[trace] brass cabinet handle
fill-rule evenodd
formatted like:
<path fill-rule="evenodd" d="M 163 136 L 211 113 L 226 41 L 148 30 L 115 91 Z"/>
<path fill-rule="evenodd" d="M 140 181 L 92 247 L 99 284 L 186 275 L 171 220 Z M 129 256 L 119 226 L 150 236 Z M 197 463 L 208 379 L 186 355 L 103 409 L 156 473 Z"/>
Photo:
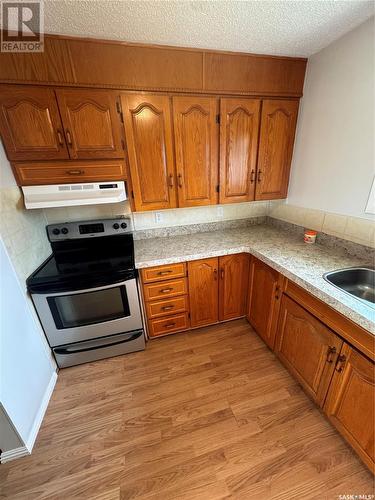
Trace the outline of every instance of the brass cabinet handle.
<path fill-rule="evenodd" d="M 174 185 L 174 181 L 173 174 L 169 174 L 169 187 L 173 188 Z"/>
<path fill-rule="evenodd" d="M 221 268 L 220 271 L 220 276 L 223 281 L 224 278 L 224 273 L 225 275 L 224 270 L 224 268 Z"/>
<path fill-rule="evenodd" d="M 329 346 L 327 351 L 326 362 L 331 364 L 332 363 L 334 358 L 334 354 L 336 353 L 336 347 L 330 346 Z"/>
<path fill-rule="evenodd" d="M 214 280 L 217 280 L 218 270 L 215 268 L 213 272 L 214 274 Z"/>
<path fill-rule="evenodd" d="M 75 170 L 67 170 L 65 173 L 69 175 L 82 175 L 86 172 L 84 170 L 80 170 L 79 169 Z"/>
<path fill-rule="evenodd" d="M 69 146 L 72 146 L 72 141 L 71 134 L 69 130 L 70 129 L 66 129 L 65 133 L 66 133 L 67 142 Z"/>
<path fill-rule="evenodd" d="M 171 306 L 165 306 L 161 307 L 161 310 L 165 311 L 170 310 L 174 308 L 174 305 L 169 305 Z"/>
<path fill-rule="evenodd" d="M 173 323 L 169 323 L 164 325 L 165 328 L 171 328 L 175 326 L 176 324 L 174 321 Z"/>
<path fill-rule="evenodd" d="M 157 274 L 161 276 L 166 275 L 173 272 L 172 270 L 166 270 L 164 271 L 159 271 Z"/>
<path fill-rule="evenodd" d="M 173 291 L 173 288 L 164 288 L 166 289 L 162 289 L 161 288 L 160 293 L 167 293 Z"/>
<path fill-rule="evenodd" d="M 57 133 L 58 141 L 60 146 L 63 146 L 64 144 L 63 135 L 62 137 L 62 133 L 58 128 L 56 132 Z"/>
<path fill-rule="evenodd" d="M 262 171 L 260 170 L 258 170 L 257 180 L 259 184 L 261 181 L 261 175 Z"/>
<path fill-rule="evenodd" d="M 336 367 L 336 371 L 340 373 L 341 372 L 343 371 L 345 364 L 346 360 L 346 356 L 344 355 L 340 355 L 337 359 Z"/>
<path fill-rule="evenodd" d="M 279 299 L 279 295 L 280 287 L 278 284 L 275 289 L 275 297 L 277 301 Z"/>
<path fill-rule="evenodd" d="M 255 171 L 253 168 L 251 171 L 250 179 L 250 183 L 253 183 L 255 180 Z"/>
<path fill-rule="evenodd" d="M 178 175 L 178 184 L 179 188 L 182 188 L 182 175 L 180 172 Z"/>

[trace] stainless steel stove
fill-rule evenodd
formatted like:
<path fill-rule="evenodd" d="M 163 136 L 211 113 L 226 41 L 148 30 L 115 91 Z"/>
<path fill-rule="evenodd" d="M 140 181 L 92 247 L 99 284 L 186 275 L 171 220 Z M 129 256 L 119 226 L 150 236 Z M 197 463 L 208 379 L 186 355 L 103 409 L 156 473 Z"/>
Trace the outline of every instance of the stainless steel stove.
<path fill-rule="evenodd" d="M 47 338 L 59 367 L 65 367 L 145 349 L 145 343 L 140 304 L 136 280 L 137 274 L 134 264 L 134 250 L 133 237 L 130 227 L 130 220 L 122 218 L 48 225 L 46 229 L 53 253 L 27 280 L 27 285 Z"/>

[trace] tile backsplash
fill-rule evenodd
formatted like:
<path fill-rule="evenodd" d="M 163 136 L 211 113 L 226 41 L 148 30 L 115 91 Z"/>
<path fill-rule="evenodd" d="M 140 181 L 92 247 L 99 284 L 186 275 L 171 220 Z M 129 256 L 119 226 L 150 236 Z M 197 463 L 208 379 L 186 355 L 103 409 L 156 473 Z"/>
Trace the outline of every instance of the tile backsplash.
<path fill-rule="evenodd" d="M 298 225 L 357 243 L 375 248 L 375 217 L 370 217 L 366 219 L 327 212 L 288 204 L 283 201 L 275 201 L 270 203 L 268 215 L 271 217 Z"/>

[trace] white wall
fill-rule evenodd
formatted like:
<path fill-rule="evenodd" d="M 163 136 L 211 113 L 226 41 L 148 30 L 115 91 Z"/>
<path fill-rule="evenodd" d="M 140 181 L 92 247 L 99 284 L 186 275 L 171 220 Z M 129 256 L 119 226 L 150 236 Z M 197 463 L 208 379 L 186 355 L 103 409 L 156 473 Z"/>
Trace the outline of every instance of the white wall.
<path fill-rule="evenodd" d="M 46 346 L 43 333 L 17 277 L 1 238 L 0 239 L 0 263 L 1 277 L 0 300 L 0 401 L 24 445 L 31 450 L 56 379 L 56 367 L 49 350 Z"/>
<path fill-rule="evenodd" d="M 309 59 L 304 91 L 298 124 L 288 199 L 289 204 L 363 218 L 372 218 L 369 214 L 364 213 L 375 172 L 374 159 L 374 88 L 375 84 L 374 47 L 374 17 L 360 26 Z"/>

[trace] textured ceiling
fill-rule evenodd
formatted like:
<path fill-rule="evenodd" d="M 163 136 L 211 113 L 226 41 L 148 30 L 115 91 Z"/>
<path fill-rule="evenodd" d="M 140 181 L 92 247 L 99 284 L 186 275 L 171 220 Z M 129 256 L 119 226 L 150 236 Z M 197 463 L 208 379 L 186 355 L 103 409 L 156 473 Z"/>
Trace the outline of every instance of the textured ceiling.
<path fill-rule="evenodd" d="M 256 0 L 252 1 L 222 0 L 151 0 L 45 0 L 45 33 L 51 33 L 121 40 L 125 41 L 183 46 L 268 54 L 298 56 L 309 56 L 320 50 L 367 19 L 374 14 L 374 5 L 372 1 L 354 0 Z"/>

